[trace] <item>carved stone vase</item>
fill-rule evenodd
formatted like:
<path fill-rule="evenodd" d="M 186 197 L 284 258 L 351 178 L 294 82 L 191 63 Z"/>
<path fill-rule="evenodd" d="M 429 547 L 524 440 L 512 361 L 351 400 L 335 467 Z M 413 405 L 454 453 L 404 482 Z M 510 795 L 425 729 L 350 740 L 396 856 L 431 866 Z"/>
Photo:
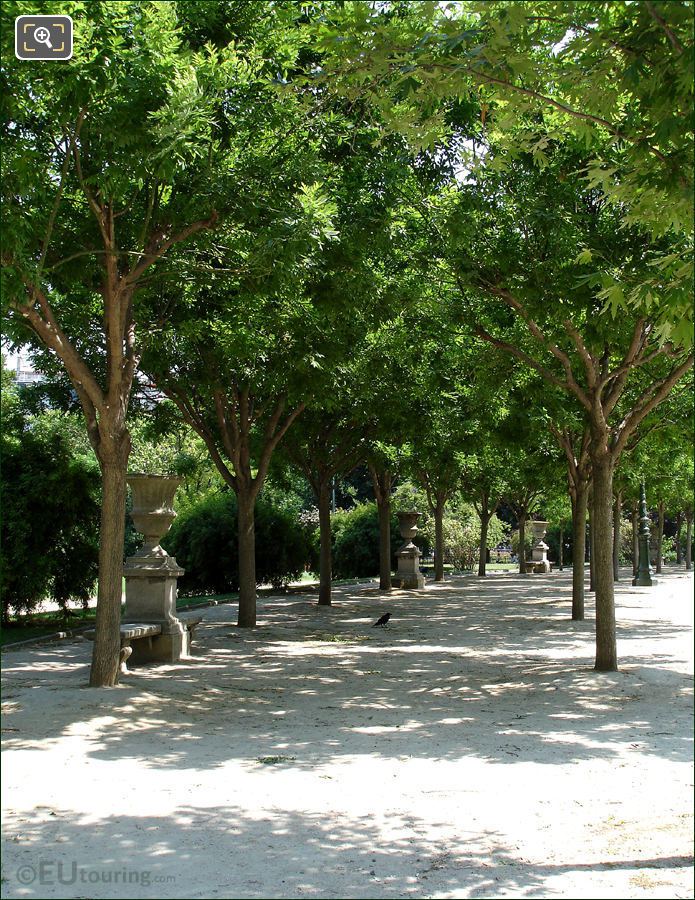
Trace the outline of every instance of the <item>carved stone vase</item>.
<path fill-rule="evenodd" d="M 133 507 L 131 516 L 136 528 L 145 538 L 144 546 L 125 561 L 124 571 L 126 586 L 126 601 L 123 621 L 129 623 L 160 624 L 163 632 L 149 642 L 138 641 L 133 645 L 133 662 L 157 660 L 173 662 L 189 654 L 189 632 L 176 615 L 177 578 L 185 572 L 161 546 L 160 542 L 169 529 L 176 515 L 173 505 L 175 491 L 184 479 L 174 476 L 135 474 L 128 476 L 127 482 L 132 491 Z"/>
<path fill-rule="evenodd" d="M 137 530 L 145 536 L 145 543 L 137 554 L 144 556 L 163 556 L 167 555 L 159 543 L 169 529 L 176 515 L 173 505 L 174 495 L 179 485 L 183 482 L 182 478 L 175 476 L 132 474 L 127 477 L 127 483 L 131 489 L 133 505 L 131 517 Z"/>
<path fill-rule="evenodd" d="M 420 590 L 424 588 L 424 577 L 419 569 L 420 551 L 413 542 L 418 530 L 417 523 L 420 513 L 414 510 L 397 512 L 400 532 L 404 542 L 396 553 L 398 566 L 396 575 L 393 581 L 395 587 Z"/>

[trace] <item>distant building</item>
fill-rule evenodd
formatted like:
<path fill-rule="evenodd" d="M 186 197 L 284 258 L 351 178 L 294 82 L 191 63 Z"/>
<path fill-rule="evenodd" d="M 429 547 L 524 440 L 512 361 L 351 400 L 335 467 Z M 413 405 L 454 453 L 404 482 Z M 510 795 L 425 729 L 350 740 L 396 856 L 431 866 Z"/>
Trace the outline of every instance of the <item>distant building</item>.
<path fill-rule="evenodd" d="M 45 381 L 45 376 L 35 370 L 30 357 L 26 351 L 21 351 L 14 354 L 7 354 L 4 361 L 7 368 L 14 372 L 17 385 L 27 385 Z"/>

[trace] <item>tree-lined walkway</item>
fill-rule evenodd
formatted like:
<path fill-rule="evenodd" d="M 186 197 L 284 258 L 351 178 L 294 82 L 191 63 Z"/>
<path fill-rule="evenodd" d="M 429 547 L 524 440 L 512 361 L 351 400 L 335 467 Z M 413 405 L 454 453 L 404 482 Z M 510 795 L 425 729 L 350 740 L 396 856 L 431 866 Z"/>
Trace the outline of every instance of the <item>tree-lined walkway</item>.
<path fill-rule="evenodd" d="M 157 889 L 172 897 L 411 897 L 557 896 L 692 897 L 692 574 L 669 572 L 652 590 L 616 585 L 621 672 L 595 674 L 591 593 L 585 622 L 571 622 L 571 572 L 528 578 L 511 575 L 454 578 L 421 594 L 395 593 L 386 600 L 371 586 L 336 587 L 333 608 L 319 608 L 307 597 L 270 597 L 259 602 L 259 630 L 238 630 L 234 605 L 208 609 L 193 662 L 135 670 L 116 691 L 84 690 L 90 644 L 76 641 L 9 652 L 5 655 L 4 897 L 123 897 L 123 877 L 130 897 L 150 897 Z M 394 614 L 389 630 L 373 629 L 371 623 L 387 608 Z M 44 860 L 43 882 L 26 883 Z"/>

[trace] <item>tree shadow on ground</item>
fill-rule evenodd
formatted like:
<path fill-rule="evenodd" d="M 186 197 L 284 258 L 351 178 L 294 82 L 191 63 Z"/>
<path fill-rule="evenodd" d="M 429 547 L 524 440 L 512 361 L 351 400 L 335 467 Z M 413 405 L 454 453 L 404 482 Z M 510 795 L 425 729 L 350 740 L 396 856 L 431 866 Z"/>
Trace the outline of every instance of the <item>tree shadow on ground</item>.
<path fill-rule="evenodd" d="M 67 811 L 43 806 L 33 821 L 11 816 L 8 825 L 17 837 L 11 860 L 5 857 L 3 896 L 142 897 L 294 898 L 303 896 L 341 898 L 461 896 L 472 897 L 549 897 L 548 883 L 558 876 L 617 870 L 678 870 L 692 865 L 692 855 L 622 857 L 613 853 L 589 861 L 581 847 L 567 853 L 567 861 L 560 864 L 526 860 L 495 831 L 467 831 L 444 843 L 428 836 L 429 824 L 410 814 L 392 816 L 387 827 L 367 814 L 351 819 L 328 817 L 324 814 L 265 810 L 255 815 L 235 804 L 201 807 L 180 805 L 173 814 L 164 816 L 115 815 L 87 821 Z"/>
<path fill-rule="evenodd" d="M 297 767 L 313 768 L 327 758 L 373 755 L 387 759 L 455 760 L 474 757 L 506 765 L 533 762 L 553 766 L 589 759 L 615 759 L 629 749 L 681 762 L 693 758 L 689 729 L 674 726 L 675 717 L 692 716 L 690 675 L 673 668 L 673 656 L 626 654 L 619 673 L 593 673 L 593 623 L 569 621 L 570 579 L 555 576 L 455 579 L 421 593 L 397 592 L 384 598 L 368 588 L 350 587 L 336 591 L 336 606 L 327 609 L 293 597 L 265 598 L 259 605 L 259 628 L 248 630 L 234 627 L 235 606 L 219 606 L 206 613 L 194 659 L 181 664 L 135 668 L 118 690 L 83 690 L 90 645 L 77 643 L 37 648 L 6 660 L 8 726 L 6 748 L 37 748 L 50 736 L 70 736 L 89 722 L 95 734 L 88 753 L 99 760 L 138 759 L 146 766 L 188 768 L 221 766 L 231 759 L 253 761 L 264 756 L 293 755 Z M 658 640 L 689 632 L 686 627 L 651 619 L 619 627 L 622 641 Z M 57 702 L 33 730 L 21 713 L 28 688 L 55 691 Z M 393 624 L 388 630 L 370 627 L 385 608 L 393 610 Z M 153 740 L 160 751 L 151 758 Z"/>

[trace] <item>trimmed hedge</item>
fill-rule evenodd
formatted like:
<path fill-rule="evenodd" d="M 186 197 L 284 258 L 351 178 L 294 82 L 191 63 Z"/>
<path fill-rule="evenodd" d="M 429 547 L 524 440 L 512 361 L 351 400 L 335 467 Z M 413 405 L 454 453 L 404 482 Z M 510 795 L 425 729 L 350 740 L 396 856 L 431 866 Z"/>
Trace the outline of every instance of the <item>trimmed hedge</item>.
<path fill-rule="evenodd" d="M 238 565 L 238 531 L 236 498 L 231 492 L 213 494 L 192 506 L 178 516 L 162 543 L 165 549 L 174 556 L 186 572 L 178 581 L 180 594 L 225 593 L 237 591 L 239 586 Z M 259 497 L 255 511 L 256 561 L 257 584 L 269 583 L 278 588 L 299 577 L 309 561 L 311 552 L 308 535 L 290 511 L 278 509 Z"/>

